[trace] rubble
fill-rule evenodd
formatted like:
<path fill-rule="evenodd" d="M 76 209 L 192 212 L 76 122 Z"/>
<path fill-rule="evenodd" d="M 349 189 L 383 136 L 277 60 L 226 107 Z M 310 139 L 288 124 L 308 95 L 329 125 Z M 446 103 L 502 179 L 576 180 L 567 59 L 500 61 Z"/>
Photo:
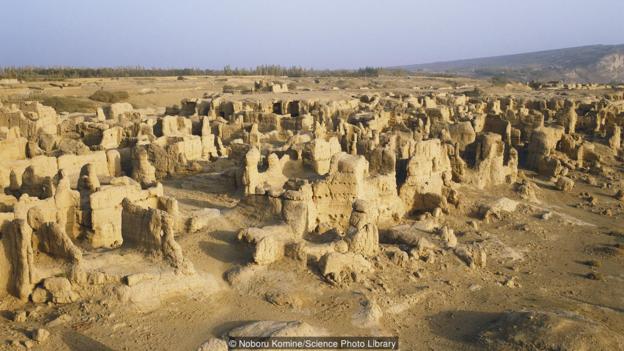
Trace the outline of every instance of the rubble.
<path fill-rule="evenodd" d="M 219 209 L 209 208 L 204 208 L 193 213 L 188 221 L 188 231 L 192 233 L 199 231 L 208 226 L 220 217 L 221 213 Z"/>
<path fill-rule="evenodd" d="M 353 210 L 349 222 L 349 228 L 346 235 L 346 240 L 349 245 L 349 251 L 369 257 L 377 255 L 379 244 L 379 236 L 378 229 L 375 223 L 375 216 L 372 212 L 374 211 L 370 204 L 362 200 L 356 200 L 353 206 Z"/>
<path fill-rule="evenodd" d="M 307 336 L 311 337 L 326 336 L 329 334 L 321 328 L 315 327 L 302 321 L 256 321 L 233 329 L 228 332 L 228 337 L 302 337 Z"/>
<path fill-rule="evenodd" d="M 228 349 L 228 345 L 226 341 L 220 339 L 214 338 L 212 338 L 207 341 L 203 343 L 200 346 L 197 350 L 198 351 L 227 351 Z"/>
<path fill-rule="evenodd" d="M 7 230 L 3 237 L 6 250 L 11 267 L 10 283 L 9 288 L 10 292 L 20 299 L 27 299 L 35 283 L 35 270 L 32 243 L 32 230 L 28 224 L 22 219 L 11 221 L 7 226 Z"/>
<path fill-rule="evenodd" d="M 440 231 L 440 235 L 441 239 L 446 246 L 446 247 L 451 248 L 455 248 L 457 245 L 458 241 L 456 236 L 455 235 L 453 230 L 446 226 L 444 226 Z"/>
<path fill-rule="evenodd" d="M 46 278 L 43 282 L 43 286 L 48 292 L 51 297 L 52 302 L 57 303 L 69 303 L 75 301 L 78 297 L 72 289 L 71 284 L 67 278 L 61 277 L 52 277 L 50 278 Z"/>
<path fill-rule="evenodd" d="M 571 179 L 567 177 L 562 176 L 557 179 L 556 186 L 559 190 L 566 192 L 570 192 L 573 189 L 574 185 L 574 181 Z"/>
<path fill-rule="evenodd" d="M 320 264 L 321 275 L 330 282 L 339 284 L 345 281 L 357 280 L 357 275 L 360 274 L 370 272 L 372 269 L 372 265 L 361 255 L 349 252 L 347 253 L 342 253 L 334 252 L 325 254 L 321 259 Z"/>
<path fill-rule="evenodd" d="M 49 331 L 45 329 L 39 328 L 40 329 L 35 329 L 32 333 L 31 338 L 35 341 L 39 343 L 42 343 L 46 341 L 50 335 Z"/>
<path fill-rule="evenodd" d="M 522 348 L 532 350 L 538 350 L 547 347 L 552 347 L 562 349 L 617 349 L 623 341 L 622 337 L 600 324 L 570 312 L 515 311 L 501 314 L 487 329 L 478 334 L 480 342 L 484 347 L 493 348 Z"/>
<path fill-rule="evenodd" d="M 537 288 L 543 296 L 581 295 L 613 288 L 613 263 L 622 256 L 621 244 L 605 232 L 621 225 L 623 196 L 621 134 L 624 96 L 608 89 L 602 96 L 536 89 L 518 83 L 509 88 L 459 84 L 463 76 L 433 80 L 432 87 L 407 88 L 404 84 L 425 78 L 380 76 L 374 79 L 351 77 L 340 83 L 333 77 L 283 77 L 284 82 L 246 77 L 202 77 L 207 83 L 185 91 L 216 89 L 183 99 L 177 105 L 139 108 L 125 102 L 96 107 L 92 113 L 60 113 L 35 101 L 0 106 L 0 247 L 0 296 L 20 310 L 6 323 L 50 328 L 56 338 L 57 329 L 109 330 L 109 340 L 117 328 L 157 343 L 163 340 L 141 330 L 138 314 L 153 311 L 169 329 L 168 318 L 206 319 L 200 306 L 235 306 L 249 321 L 285 313 L 307 321 L 260 321 L 209 326 L 211 337 L 198 350 L 227 350 L 227 337 L 324 336 L 340 323 L 352 323 L 360 335 L 400 335 L 408 349 L 417 343 L 403 330 L 413 325 L 414 314 L 432 321 L 429 329 L 448 322 L 445 313 L 457 300 L 466 301 L 466 311 L 452 311 L 460 329 L 490 317 L 469 315 L 484 295 L 498 305 L 518 306 L 517 296 Z M 514 311 L 480 334 L 483 345 L 502 345 L 510 348 L 586 345 L 586 338 L 576 335 L 571 344 L 552 332 L 560 324 L 574 331 L 581 323 L 601 335 L 611 335 L 595 325 L 548 313 L 522 314 Z M 581 262 L 583 271 L 555 283 L 553 273 Z M 21 332 L 31 347 L 51 336 L 44 328 L 30 334 Z M 195 335 L 178 348 L 196 347 L 207 335 Z M 159 84 L 192 84 L 192 78 Z M 24 345 L 17 333 L 6 339 Z M 224 308 L 211 312 L 221 321 Z M 520 329 L 508 328 L 516 320 Z M 323 329 L 311 325 L 322 320 Z M 450 340 L 446 348 L 459 347 Z M 344 83 L 360 84 L 344 89 Z"/>

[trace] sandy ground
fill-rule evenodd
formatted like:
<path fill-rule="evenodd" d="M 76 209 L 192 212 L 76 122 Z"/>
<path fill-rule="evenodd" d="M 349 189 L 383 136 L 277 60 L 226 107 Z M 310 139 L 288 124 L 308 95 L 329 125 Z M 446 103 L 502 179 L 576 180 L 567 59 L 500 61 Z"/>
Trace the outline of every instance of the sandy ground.
<path fill-rule="evenodd" d="M 311 267 L 307 268 L 297 261 L 286 259 L 256 273 L 249 282 L 231 286 L 224 281 L 225 272 L 250 260 L 251 250 L 234 238 L 241 227 L 266 225 L 272 221 L 261 210 L 242 203 L 231 179 L 223 175 L 219 166 L 202 173 L 164 180 L 166 194 L 178 199 L 181 211 L 187 213 L 206 207 L 221 209 L 223 216 L 204 230 L 176 238 L 199 273 L 209 278 L 210 286 L 203 291 L 167 299 L 152 309 L 140 310 L 97 294 L 87 301 L 72 304 L 22 307 L 9 300 L 3 301 L 0 322 L 0 349 L 12 349 L 7 343 L 12 340 L 27 340 L 26 333 L 34 327 L 45 326 L 53 335 L 37 350 L 194 350 L 208 337 L 219 337 L 233 327 L 255 320 L 302 320 L 338 335 L 399 335 L 402 350 L 479 350 L 474 337 L 487 324 L 508 310 L 570 311 L 604 324 L 617 333 L 624 334 L 624 213 L 623 204 L 612 198 L 610 190 L 579 181 L 571 193 L 563 193 L 554 189 L 551 182 L 528 173 L 529 178 L 539 186 L 538 203 L 525 202 L 507 185 L 481 191 L 468 188 L 461 189 L 467 209 L 505 196 L 522 203 L 516 211 L 490 224 L 458 211 L 441 219 L 454 228 L 461 242 L 481 242 L 487 250 L 488 262 L 486 268 L 470 269 L 452 253 L 440 252 L 432 263 L 412 259 L 401 267 L 382 254 L 373 262 L 377 270 L 370 279 L 340 287 L 329 286 Z M 180 82 L 171 80 L 146 81 L 145 86 L 159 93 L 134 95 L 141 88 L 137 81 L 85 81 L 82 87 L 58 90 L 59 94 L 86 96 L 99 87 L 131 90 L 131 103 L 144 108 L 161 107 L 178 102 L 182 97 L 198 97 L 222 83 L 200 78 Z M 29 310 L 28 322 L 20 323 L 10 321 L 14 308 Z M 581 195 L 585 191 L 598 200 L 590 205 Z M 62 314 L 69 316 L 65 322 L 48 324 Z M 598 280 L 587 278 L 589 272 L 595 272 Z M 552 218 L 542 219 L 544 212 L 552 212 Z M 370 306 L 378 306 L 381 313 L 373 313 Z M 397 245 L 383 244 L 384 252 Z M 598 186 L 607 179 L 596 176 Z M 605 209 L 611 209 L 611 216 L 602 214 Z M 405 219 L 404 224 L 411 224 L 413 219 Z M 12 93 L 23 88 L 11 88 Z"/>
<path fill-rule="evenodd" d="M 72 315 L 71 321 L 63 325 L 49 328 L 53 337 L 40 349 L 53 350 L 193 350 L 210 336 L 220 336 L 232 327 L 254 320 L 303 320 L 341 335 L 399 335 L 403 350 L 427 349 L 436 350 L 480 349 L 472 342 L 476 333 L 505 310 L 571 311 L 606 324 L 619 333 L 624 333 L 624 275 L 621 268 L 624 260 L 624 251 L 603 249 L 624 241 L 624 236 L 612 236 L 611 230 L 624 228 L 623 207 L 594 187 L 581 184 L 569 195 L 542 186 L 539 196 L 542 204 L 521 206 L 518 211 L 492 224 L 479 223 L 477 231 L 469 224 L 474 218 L 462 216 L 445 218 L 459 233 L 461 242 L 482 241 L 490 255 L 486 269 L 470 269 L 452 254 L 441 255 L 432 263 L 417 262 L 400 268 L 381 255 L 375 263 L 378 269 L 371 281 L 338 288 L 332 287 L 298 262 L 287 260 L 271 266 L 248 285 L 231 287 L 218 279 L 219 291 L 210 295 L 176 297 L 163 302 L 159 307 L 148 312 L 140 312 L 126 306 L 98 301 L 35 309 L 42 324 L 60 314 Z M 229 180 L 214 174 L 200 174 L 166 181 L 166 192 L 179 199 L 183 212 L 207 206 L 224 209 L 225 218 L 210 229 L 178 238 L 185 253 L 199 271 L 220 278 L 229 269 L 250 259 L 250 250 L 235 240 L 236 230 L 245 226 L 263 224 L 262 217 L 252 208 L 239 207 L 228 210 L 238 200 L 227 191 L 232 189 Z M 598 194 L 600 206 L 614 209 L 615 217 L 607 217 L 573 206 L 580 202 L 578 195 L 583 190 Z M 469 201 L 482 202 L 497 199 L 491 193 L 521 200 L 504 186 L 495 191 L 467 193 Z M 384 312 L 378 321 L 368 318 L 364 309 L 371 300 Z M 281 296 L 277 303 L 285 301 L 282 307 L 266 300 L 272 294 Z M 586 274 L 593 271 L 602 274 L 602 280 L 587 279 Z M 555 214 L 548 220 L 539 219 L 545 209 L 549 209 Z M 599 268 L 588 267 L 585 261 L 596 260 L 601 263 Z M 518 286 L 505 285 L 512 277 Z M 6 338 L 7 327 L 6 322 L 1 329 Z"/>

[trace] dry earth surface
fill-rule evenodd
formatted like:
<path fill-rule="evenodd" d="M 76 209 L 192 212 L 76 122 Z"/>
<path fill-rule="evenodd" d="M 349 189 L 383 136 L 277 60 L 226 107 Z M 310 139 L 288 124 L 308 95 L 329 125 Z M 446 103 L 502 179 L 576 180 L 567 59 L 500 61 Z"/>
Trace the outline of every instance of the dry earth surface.
<path fill-rule="evenodd" d="M 521 84 L 494 86 L 487 81 L 459 78 L 388 77 L 366 78 L 173 77 L 67 80 L 62 88 L 43 81 L 0 85 L 2 153 L 2 229 L 0 349 L 81 350 L 196 350 L 210 338 L 226 339 L 233 329 L 257 321 L 303 321 L 318 333 L 340 336 L 399 336 L 401 350 L 624 350 L 624 164 L 620 136 L 624 118 L 624 93 L 605 86 L 533 89 Z M 51 96 L 93 103 L 93 112 L 49 111 L 25 102 Z M 128 92 L 129 110 L 88 99 L 97 90 Z M 41 165 L 41 157 L 52 158 L 53 171 Z M 278 80 L 289 88 L 282 92 L 270 82 Z M 60 162 L 65 155 L 77 155 L 67 162 Z"/>

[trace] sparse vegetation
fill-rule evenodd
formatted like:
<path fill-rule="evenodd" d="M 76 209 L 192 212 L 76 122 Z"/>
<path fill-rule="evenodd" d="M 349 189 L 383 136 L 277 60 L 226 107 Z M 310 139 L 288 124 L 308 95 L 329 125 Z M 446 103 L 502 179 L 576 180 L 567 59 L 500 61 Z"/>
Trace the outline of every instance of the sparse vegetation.
<path fill-rule="evenodd" d="M 89 113 L 94 112 L 97 107 L 97 103 L 83 98 L 68 96 L 51 96 L 39 93 L 34 94 L 16 95 L 2 99 L 2 103 L 19 103 L 25 101 L 38 101 L 45 105 L 53 107 L 58 112 L 66 112 L 71 113 L 80 112 Z"/>
<path fill-rule="evenodd" d="M 597 260 L 588 260 L 583 263 L 586 265 L 592 267 L 601 267 L 601 262 Z"/>
<path fill-rule="evenodd" d="M 347 80 L 342 79 L 335 82 L 335 86 L 341 89 L 350 89 L 355 88 L 354 83 Z"/>
<path fill-rule="evenodd" d="M 252 90 L 251 87 L 249 87 L 242 85 L 235 85 L 227 84 L 223 86 L 222 90 L 224 93 L 239 92 L 248 92 Z"/>
<path fill-rule="evenodd" d="M 228 65 L 221 70 L 191 68 L 177 69 L 170 69 L 135 67 L 95 68 L 49 67 L 8 67 L 0 68 L 0 78 L 17 79 L 25 81 L 49 81 L 79 78 L 106 78 L 129 77 L 156 77 L 173 76 L 184 79 L 185 76 L 217 76 L 221 75 L 232 76 L 246 76 L 255 75 L 301 77 L 330 76 L 353 77 L 375 77 L 383 75 L 390 76 L 396 76 L 414 74 L 402 69 L 389 69 L 378 67 L 366 67 L 353 70 L 320 70 L 295 66 L 291 67 L 285 67 L 277 65 L 263 65 L 252 69 L 244 68 L 233 68 Z"/>
<path fill-rule="evenodd" d="M 124 101 L 129 98 L 129 93 L 126 91 L 114 91 L 98 90 L 88 98 L 95 101 L 107 103 L 114 103 Z"/>
<path fill-rule="evenodd" d="M 502 87 L 506 85 L 511 83 L 511 80 L 506 77 L 498 75 L 490 78 L 490 80 L 491 84 L 498 87 Z"/>
<path fill-rule="evenodd" d="M 483 90 L 481 88 L 477 87 L 474 88 L 474 89 L 465 93 L 468 97 L 472 97 L 477 98 L 481 97 L 485 94 Z"/>
<path fill-rule="evenodd" d="M 78 112 L 90 113 L 94 112 L 97 107 L 97 104 L 93 102 L 88 100 L 75 97 L 51 96 L 47 96 L 39 100 L 42 104 L 53 107 L 57 112 L 67 112 L 71 113 Z"/>

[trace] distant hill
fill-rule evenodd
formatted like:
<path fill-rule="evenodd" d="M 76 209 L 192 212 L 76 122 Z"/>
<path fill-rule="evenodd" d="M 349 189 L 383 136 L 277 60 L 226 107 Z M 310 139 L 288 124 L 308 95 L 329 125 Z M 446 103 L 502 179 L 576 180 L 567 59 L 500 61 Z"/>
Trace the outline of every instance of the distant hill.
<path fill-rule="evenodd" d="M 595 45 L 560 49 L 501 56 L 479 58 L 393 67 L 413 71 L 447 73 L 480 77 L 505 77 L 516 80 L 527 81 L 533 80 L 540 81 L 591 82 L 603 83 L 616 82 L 624 82 L 624 44 L 620 45 Z"/>

